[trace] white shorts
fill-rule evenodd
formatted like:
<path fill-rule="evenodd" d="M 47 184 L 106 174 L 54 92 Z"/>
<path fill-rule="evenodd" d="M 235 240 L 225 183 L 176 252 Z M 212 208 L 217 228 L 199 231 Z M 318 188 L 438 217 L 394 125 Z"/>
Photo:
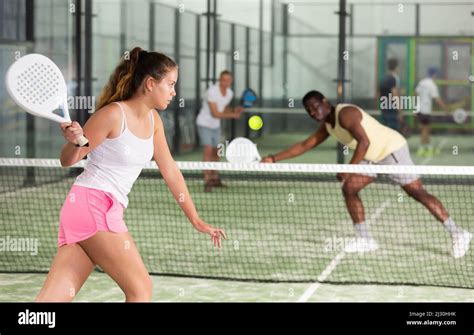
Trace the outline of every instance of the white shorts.
<path fill-rule="evenodd" d="M 385 157 L 385 158 L 376 163 L 366 160 L 361 161 L 360 164 L 365 164 L 388 165 L 414 165 L 409 151 L 408 144 L 405 144 L 403 147 Z M 388 174 L 389 178 L 395 182 L 403 186 L 411 183 L 420 178 L 417 174 L 402 174 Z M 377 174 L 373 173 L 363 173 L 362 175 L 374 177 L 377 177 Z"/>

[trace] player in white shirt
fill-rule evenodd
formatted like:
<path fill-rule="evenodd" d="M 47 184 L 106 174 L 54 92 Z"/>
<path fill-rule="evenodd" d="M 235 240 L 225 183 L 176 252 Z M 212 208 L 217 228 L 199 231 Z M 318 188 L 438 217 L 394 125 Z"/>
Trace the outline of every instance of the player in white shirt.
<path fill-rule="evenodd" d="M 219 161 L 218 150 L 218 145 L 220 141 L 221 133 L 221 119 L 239 119 L 243 110 L 243 106 L 233 107 L 229 106 L 233 98 L 233 92 L 230 88 L 232 84 L 233 76 L 231 72 L 226 70 L 221 72 L 218 83 L 210 86 L 207 90 L 203 98 L 202 106 L 196 120 L 200 141 L 204 148 L 203 157 L 203 161 Z M 221 181 L 217 171 L 204 171 L 205 191 L 211 191 L 213 187 L 219 187 L 224 186 Z"/>
<path fill-rule="evenodd" d="M 196 230 L 210 235 L 214 245 L 220 247 L 226 233 L 221 229 L 212 227 L 200 218 L 189 193 L 185 181 L 170 152 L 166 139 L 163 123 L 157 111 L 166 109 L 176 94 L 175 87 L 178 76 L 178 65 L 166 55 L 156 52 L 149 52 L 136 47 L 123 57 L 111 76 L 100 97 L 97 108 L 83 128 L 77 122 L 60 124 L 67 142 L 60 153 L 61 166 L 72 166 L 87 156 L 84 171 L 78 176 L 65 200 L 59 216 L 58 250 L 42 288 L 35 301 L 40 302 L 68 302 L 73 299 L 97 265 L 114 280 L 123 291 L 127 302 L 150 302 L 153 294 L 152 280 L 135 243 L 123 219 L 123 214 L 128 205 L 128 195 L 142 170 L 153 159 L 178 204 Z M 84 133 L 91 146 L 79 147 L 77 141 Z"/>
<path fill-rule="evenodd" d="M 433 98 L 441 108 L 447 112 L 449 112 L 448 107 L 441 98 L 439 94 L 438 88 L 434 80 L 438 74 L 438 69 L 434 67 L 430 67 L 427 72 L 427 77 L 421 80 L 418 84 L 415 90 L 417 94 L 420 98 L 420 102 L 417 111 L 417 115 L 421 128 L 421 145 L 417 153 L 418 156 L 422 156 L 429 157 L 435 154 L 430 142 L 430 132 L 431 128 L 430 124 L 431 122 L 432 104 Z"/>

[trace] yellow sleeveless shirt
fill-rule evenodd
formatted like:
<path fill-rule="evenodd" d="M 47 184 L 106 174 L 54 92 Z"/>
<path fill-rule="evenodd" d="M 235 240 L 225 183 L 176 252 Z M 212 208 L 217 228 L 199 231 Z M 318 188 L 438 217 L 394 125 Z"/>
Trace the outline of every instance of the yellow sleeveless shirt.
<path fill-rule="evenodd" d="M 341 143 L 348 146 L 350 149 L 355 150 L 357 146 L 357 140 L 346 130 L 339 124 L 339 112 L 345 107 L 351 106 L 357 108 L 362 114 L 361 125 L 366 133 L 370 142 L 367 152 L 364 158 L 369 161 L 378 162 L 399 149 L 407 143 L 405 138 L 396 131 L 381 124 L 374 118 L 357 106 L 349 104 L 338 104 L 335 108 L 335 124 L 334 128 L 328 123 L 324 123 L 329 134 L 337 139 Z"/>

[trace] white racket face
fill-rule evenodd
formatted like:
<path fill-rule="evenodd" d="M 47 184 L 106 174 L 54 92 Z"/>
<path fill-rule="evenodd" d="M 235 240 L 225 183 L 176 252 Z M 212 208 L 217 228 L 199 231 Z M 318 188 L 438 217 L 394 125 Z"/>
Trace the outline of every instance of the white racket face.
<path fill-rule="evenodd" d="M 460 109 L 456 109 L 453 113 L 453 118 L 456 123 L 461 124 L 466 122 L 468 116 L 466 110 L 459 108 Z"/>
<path fill-rule="evenodd" d="M 259 154 L 255 144 L 247 138 L 240 137 L 235 139 L 227 146 L 226 153 L 226 159 L 231 163 L 255 163 L 260 162 L 261 158 Z"/>
<path fill-rule="evenodd" d="M 7 90 L 13 100 L 22 108 L 26 111 L 34 115 L 50 119 L 57 122 L 70 122 L 69 112 L 67 105 L 67 91 L 66 84 L 60 70 L 52 60 L 40 54 L 29 54 L 22 57 L 10 66 L 7 72 L 6 79 L 6 84 Z M 63 117 L 52 112 L 60 106 L 65 116 Z"/>

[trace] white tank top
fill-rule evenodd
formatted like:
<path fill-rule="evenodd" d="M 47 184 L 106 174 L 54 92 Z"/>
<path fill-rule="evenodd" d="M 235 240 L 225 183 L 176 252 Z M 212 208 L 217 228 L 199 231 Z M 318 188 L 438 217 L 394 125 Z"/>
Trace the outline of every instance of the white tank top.
<path fill-rule="evenodd" d="M 111 139 L 106 138 L 102 143 L 89 153 L 84 170 L 77 178 L 74 185 L 83 186 L 101 190 L 112 193 L 123 206 L 127 208 L 128 202 L 128 194 L 142 170 L 150 161 L 153 155 L 153 144 L 154 122 L 152 111 L 150 111 L 150 115 L 152 126 L 152 135 L 147 139 L 143 139 L 136 136 L 128 129 L 126 121 L 125 113 L 121 104 L 117 102 L 122 112 L 122 120 L 121 133 L 118 137 Z"/>

